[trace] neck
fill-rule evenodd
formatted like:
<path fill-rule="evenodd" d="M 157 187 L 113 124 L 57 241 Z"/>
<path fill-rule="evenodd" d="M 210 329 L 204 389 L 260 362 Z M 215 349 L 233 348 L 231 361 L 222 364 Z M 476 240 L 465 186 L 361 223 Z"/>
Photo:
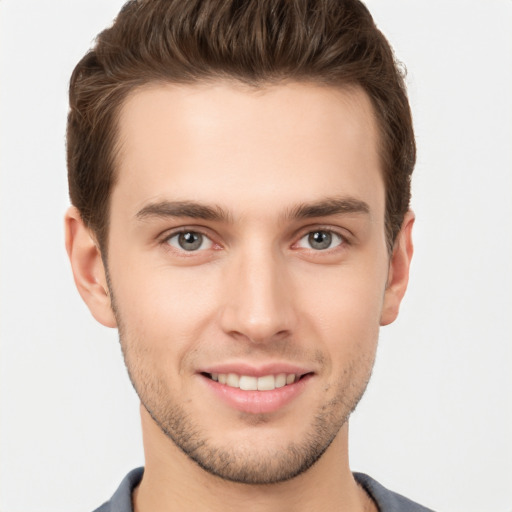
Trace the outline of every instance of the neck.
<path fill-rule="evenodd" d="M 141 409 L 146 464 L 143 478 L 133 495 L 134 512 L 168 512 L 176 509 L 185 512 L 238 512 L 242 507 L 245 512 L 275 512 L 285 510 L 304 512 L 313 510 L 363 512 L 377 510 L 365 492 L 357 485 L 349 468 L 348 459 L 348 424 L 344 426 L 321 458 L 310 468 L 299 476 L 281 483 L 265 485 L 253 485 L 229 482 L 207 472 L 184 454 L 157 426 L 145 409 Z"/>

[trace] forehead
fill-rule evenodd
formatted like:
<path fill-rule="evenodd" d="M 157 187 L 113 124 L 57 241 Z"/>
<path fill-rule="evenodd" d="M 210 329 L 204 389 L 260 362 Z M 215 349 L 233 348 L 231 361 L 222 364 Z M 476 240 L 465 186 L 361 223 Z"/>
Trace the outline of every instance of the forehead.
<path fill-rule="evenodd" d="M 294 203 L 314 200 L 322 197 L 347 195 L 375 203 L 375 208 L 383 210 L 383 189 L 378 148 L 378 135 L 371 102 L 365 93 L 357 88 L 336 88 L 312 84 L 294 83 L 254 88 L 226 82 L 193 85 L 153 84 L 136 90 L 127 98 L 119 117 L 119 151 L 117 161 L 117 177 L 112 196 L 112 212 L 120 203 L 130 216 L 140 210 L 147 202 L 161 200 L 192 200 L 225 205 L 227 210 L 249 211 L 266 205 L 265 211 L 270 214 L 270 206 L 286 208 Z"/>

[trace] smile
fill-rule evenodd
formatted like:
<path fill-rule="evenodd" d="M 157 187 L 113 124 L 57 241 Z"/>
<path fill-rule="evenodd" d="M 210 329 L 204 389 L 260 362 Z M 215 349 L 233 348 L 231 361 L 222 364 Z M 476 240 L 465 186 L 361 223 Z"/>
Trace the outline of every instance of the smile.
<path fill-rule="evenodd" d="M 294 373 L 292 368 L 280 369 L 275 373 L 269 368 L 264 371 L 258 371 L 253 370 L 249 372 L 242 370 L 237 373 L 233 370 L 220 369 L 216 372 L 203 371 L 199 373 L 203 383 L 210 392 L 231 408 L 250 414 L 260 414 L 276 412 L 299 397 L 312 380 L 314 372 L 303 372 L 299 370 Z"/>
<path fill-rule="evenodd" d="M 247 391 L 271 391 L 277 388 L 281 388 L 294 383 L 300 378 L 301 375 L 281 373 L 274 375 L 271 374 L 258 377 L 246 375 L 240 375 L 233 373 L 207 373 L 205 375 L 213 380 L 231 387 Z"/>

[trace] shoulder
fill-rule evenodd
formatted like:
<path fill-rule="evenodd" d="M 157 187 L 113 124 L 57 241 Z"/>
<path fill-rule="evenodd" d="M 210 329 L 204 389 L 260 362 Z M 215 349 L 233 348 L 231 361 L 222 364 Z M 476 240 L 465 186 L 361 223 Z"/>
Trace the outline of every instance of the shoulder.
<path fill-rule="evenodd" d="M 133 470 L 124 478 L 116 491 L 110 500 L 99 507 L 93 512 L 133 512 L 131 496 L 134 489 L 141 481 L 144 469 L 142 467 Z"/>
<path fill-rule="evenodd" d="M 94 512 L 111 512 L 110 501 L 105 503 L 95 510 Z"/>
<path fill-rule="evenodd" d="M 362 473 L 354 473 L 354 476 L 359 485 L 364 488 L 367 493 L 371 496 L 379 508 L 379 512 L 433 512 L 432 510 L 420 505 L 401 495 L 389 490 L 367 475 Z"/>

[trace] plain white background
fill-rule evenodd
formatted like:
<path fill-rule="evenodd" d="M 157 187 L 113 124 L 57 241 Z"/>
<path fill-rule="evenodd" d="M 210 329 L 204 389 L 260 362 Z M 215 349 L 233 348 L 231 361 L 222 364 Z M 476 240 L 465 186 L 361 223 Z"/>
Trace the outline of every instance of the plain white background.
<path fill-rule="evenodd" d="M 512 511 L 512 96 L 512 0 L 372 0 L 367 2 L 376 20 L 408 68 L 408 84 L 420 152 L 413 184 L 413 207 L 417 215 L 415 234 L 416 248 L 409 291 L 397 323 L 383 329 L 373 380 L 351 423 L 351 461 L 353 469 L 368 473 L 385 485 L 439 511 L 506 512 Z M 100 30 L 110 23 L 121 5 L 121 0 L 0 0 L 1 143 L 0 152 L 1 313 L 0 512 L 88 512 L 110 497 L 127 470 L 143 463 L 137 399 L 125 374 L 115 331 L 96 325 L 75 290 L 64 249 L 62 216 L 68 204 L 64 144 L 67 84 L 72 69 Z"/>

